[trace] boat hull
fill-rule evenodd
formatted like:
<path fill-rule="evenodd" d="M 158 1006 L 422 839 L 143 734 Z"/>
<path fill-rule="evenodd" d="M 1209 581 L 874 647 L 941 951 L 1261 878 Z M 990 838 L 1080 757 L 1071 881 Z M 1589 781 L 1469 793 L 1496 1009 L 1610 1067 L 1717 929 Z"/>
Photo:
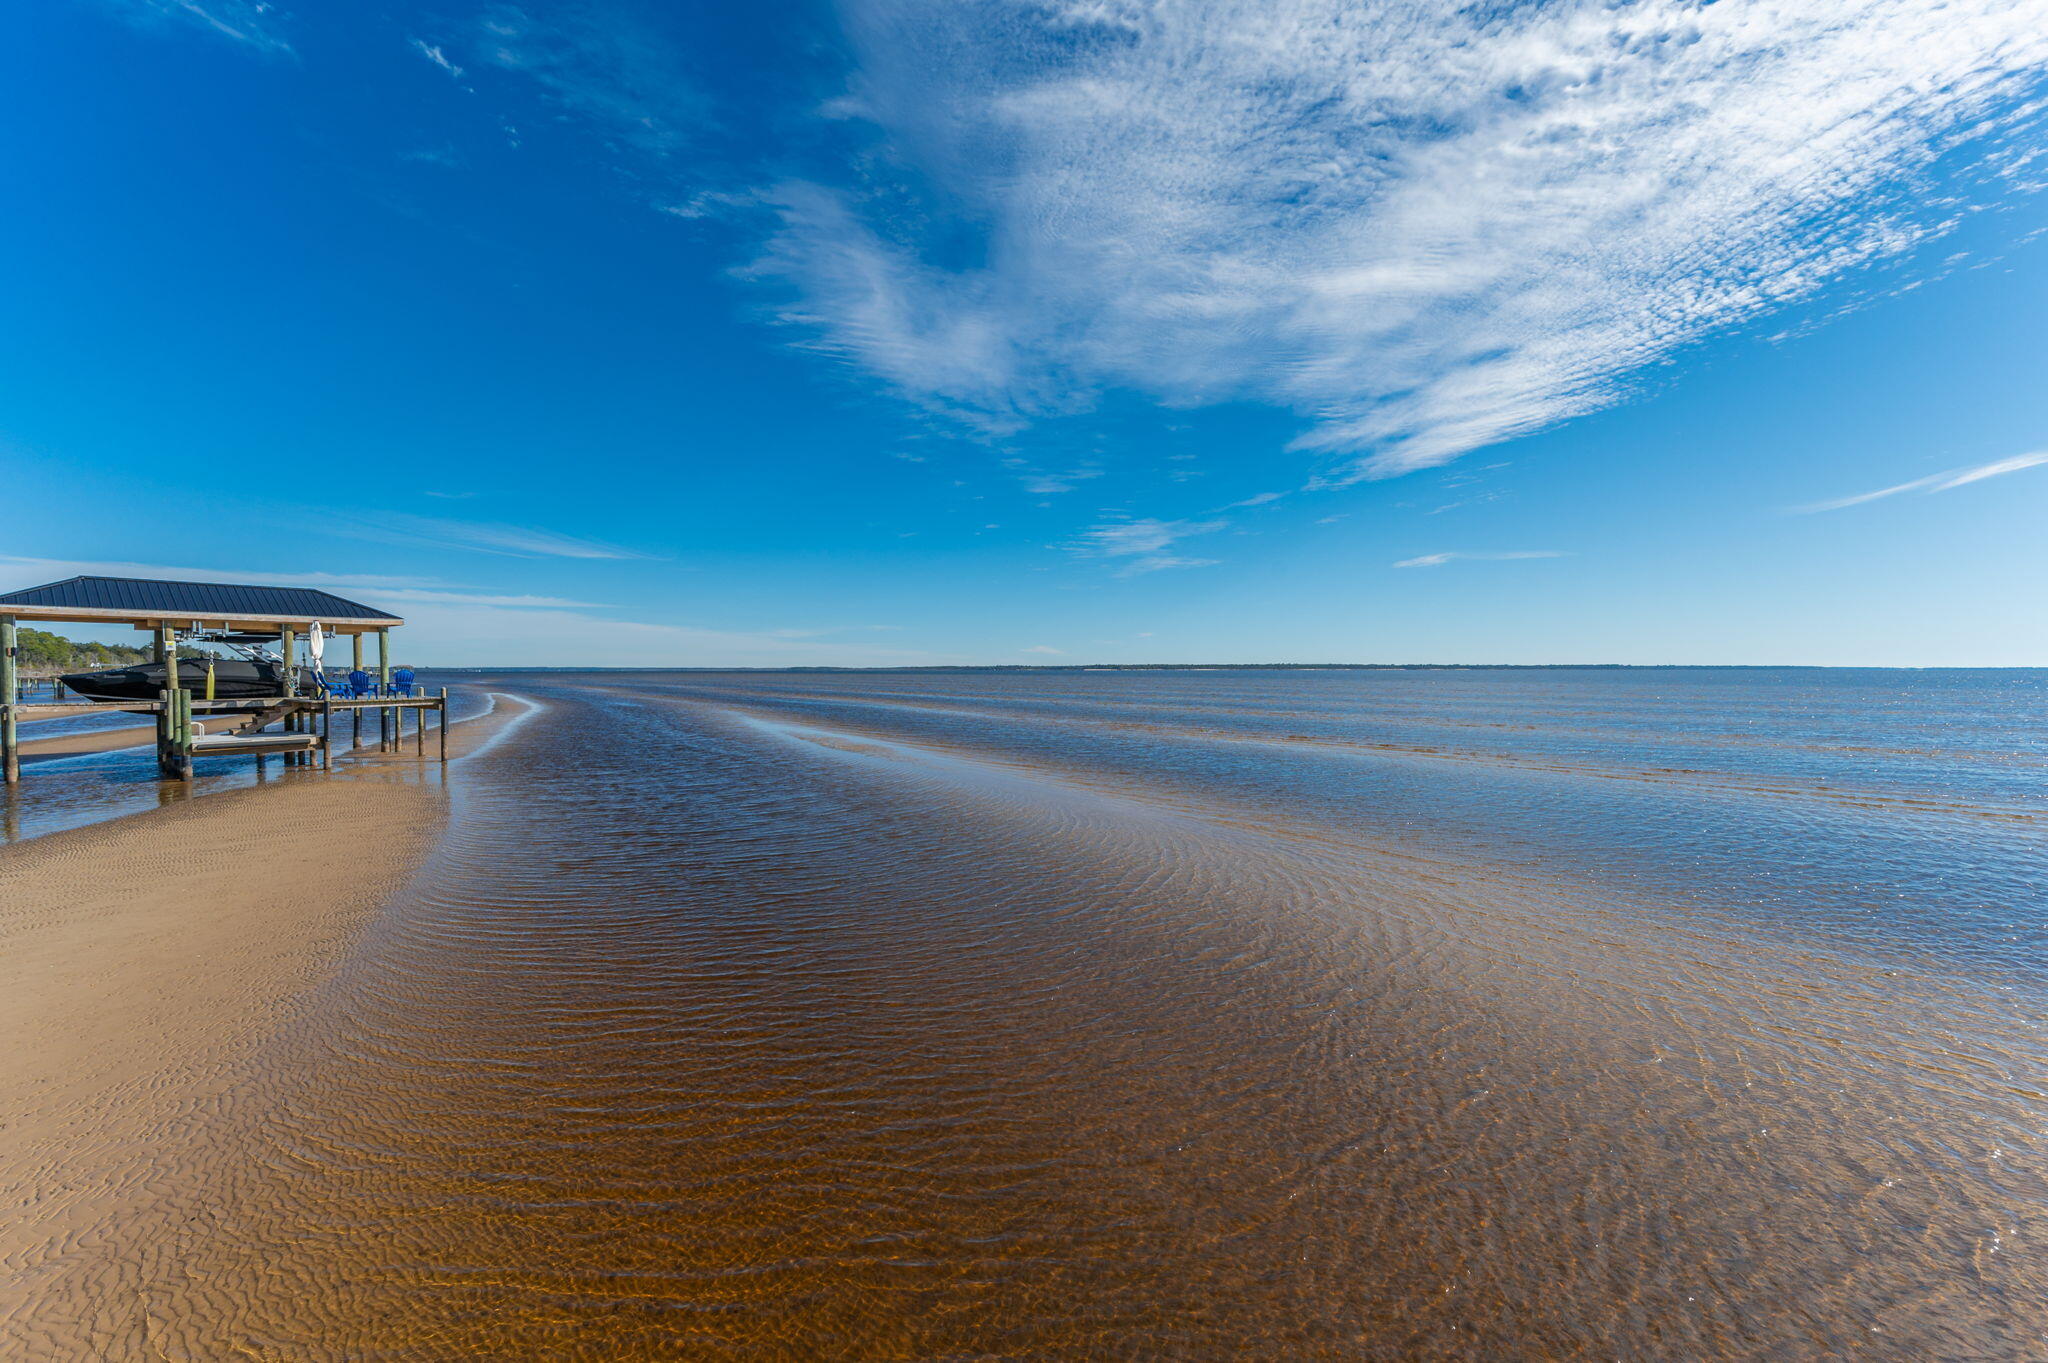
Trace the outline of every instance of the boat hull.
<path fill-rule="evenodd" d="M 93 701 L 155 701 L 166 688 L 166 665 L 152 662 L 125 667 L 65 675 L 59 680 L 74 693 Z M 214 663 L 214 697 L 218 699 L 242 699 L 281 696 L 282 669 L 276 664 L 224 658 Z M 182 658 L 178 665 L 178 685 L 198 696 L 206 695 L 206 661 Z M 310 673 L 301 668 L 301 693 L 310 694 Z"/>

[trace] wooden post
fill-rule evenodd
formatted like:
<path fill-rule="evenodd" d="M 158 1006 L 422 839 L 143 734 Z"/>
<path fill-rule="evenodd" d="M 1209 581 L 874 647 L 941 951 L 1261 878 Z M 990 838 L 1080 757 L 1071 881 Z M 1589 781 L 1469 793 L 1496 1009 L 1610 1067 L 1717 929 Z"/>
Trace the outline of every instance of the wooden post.
<path fill-rule="evenodd" d="M 175 775 L 172 765 L 171 754 L 172 735 L 175 723 L 175 708 L 174 693 L 167 688 L 159 691 L 160 708 L 157 715 L 157 730 L 156 753 L 161 776 L 170 777 Z"/>
<path fill-rule="evenodd" d="M 281 694 L 285 698 L 297 695 L 296 632 L 291 626 L 284 626 L 280 632 Z M 282 719 L 281 731 L 285 733 L 297 732 L 297 710 L 287 710 Z M 283 765 L 288 768 L 297 765 L 297 754 L 287 750 L 282 757 Z"/>
<path fill-rule="evenodd" d="M 323 723 L 321 741 L 321 763 L 323 770 L 331 770 L 332 725 L 333 709 L 331 698 L 323 701 Z"/>
<path fill-rule="evenodd" d="M 0 771 L 4 771 L 4 783 L 10 786 L 19 783 L 18 733 L 14 707 L 18 698 L 18 623 L 15 616 L 0 616 Z"/>
<path fill-rule="evenodd" d="M 448 759 L 448 689 L 443 687 L 439 689 L 439 720 L 438 729 L 439 751 L 439 761 L 445 764 Z"/>
<path fill-rule="evenodd" d="M 167 624 L 159 623 L 154 627 L 153 659 L 164 667 L 164 685 L 160 692 L 162 704 L 156 715 L 157 747 L 160 771 L 167 775 L 171 775 L 169 751 L 173 737 L 175 720 L 170 693 L 177 687 L 179 679 L 176 666 L 175 633 Z"/>
<path fill-rule="evenodd" d="M 378 629 L 379 698 L 388 699 L 391 676 L 388 629 Z M 380 750 L 393 750 L 396 745 L 391 735 L 391 712 L 389 707 L 379 707 L 379 720 Z"/>
<path fill-rule="evenodd" d="M 364 658 L 363 639 L 360 630 L 352 635 L 352 672 L 363 670 Z M 361 711 L 359 707 L 351 707 L 352 725 L 352 751 L 361 747 Z M 361 699 L 353 696 L 353 690 L 350 695 L 355 699 Z"/>
<path fill-rule="evenodd" d="M 189 690 L 180 688 L 171 692 L 175 714 L 172 756 L 172 775 L 189 784 L 194 778 L 192 748 L 193 735 L 192 698 Z"/>

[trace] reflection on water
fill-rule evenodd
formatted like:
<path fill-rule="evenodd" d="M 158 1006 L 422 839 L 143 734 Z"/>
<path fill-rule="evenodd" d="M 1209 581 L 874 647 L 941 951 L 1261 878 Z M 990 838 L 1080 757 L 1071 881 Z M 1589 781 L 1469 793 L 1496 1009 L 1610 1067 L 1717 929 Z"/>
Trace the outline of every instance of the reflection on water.
<path fill-rule="evenodd" d="M 175 1154 L 194 1174 L 176 1269 L 138 1298 L 168 1356 L 415 1357 L 2039 1358 L 2048 1316 L 2044 1114 L 2040 676 L 1831 684 L 1800 673 L 1173 677 L 516 676 L 485 682 L 550 704 L 454 774 L 451 836 L 201 1150 Z M 142 1292 L 114 1258 L 53 1269 L 50 1290 Z"/>

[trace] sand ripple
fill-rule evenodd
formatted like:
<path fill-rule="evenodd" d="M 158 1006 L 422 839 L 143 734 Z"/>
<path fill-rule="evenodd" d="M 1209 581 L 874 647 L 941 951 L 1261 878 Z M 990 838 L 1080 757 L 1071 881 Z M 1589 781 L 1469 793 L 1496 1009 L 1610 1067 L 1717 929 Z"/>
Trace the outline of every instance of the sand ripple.
<path fill-rule="evenodd" d="M 2033 996 L 1937 970 L 1902 971 L 1697 905 L 1313 818 L 1314 810 L 1072 767 L 754 703 L 623 684 L 596 691 L 541 687 L 551 706 L 457 771 L 449 836 L 297 1019 L 235 1068 L 232 1112 L 177 1161 L 191 1217 L 146 1271 L 118 1284 L 149 1317 L 148 1353 L 118 1331 L 106 1356 L 335 1358 L 2032 1358 L 2048 1323 L 2041 1123 L 2048 1084 Z"/>

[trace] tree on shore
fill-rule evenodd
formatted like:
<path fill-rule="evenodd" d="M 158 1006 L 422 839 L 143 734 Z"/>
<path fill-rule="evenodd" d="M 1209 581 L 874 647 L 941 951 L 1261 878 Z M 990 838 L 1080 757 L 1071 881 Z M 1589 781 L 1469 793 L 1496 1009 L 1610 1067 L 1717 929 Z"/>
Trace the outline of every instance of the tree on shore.
<path fill-rule="evenodd" d="M 24 627 L 17 632 L 17 662 L 24 673 L 31 675 L 49 675 L 66 672 L 132 665 L 150 660 L 154 654 L 151 648 L 76 641 L 47 631 Z M 181 645 L 177 652 L 181 658 L 206 656 L 205 650 Z"/>

